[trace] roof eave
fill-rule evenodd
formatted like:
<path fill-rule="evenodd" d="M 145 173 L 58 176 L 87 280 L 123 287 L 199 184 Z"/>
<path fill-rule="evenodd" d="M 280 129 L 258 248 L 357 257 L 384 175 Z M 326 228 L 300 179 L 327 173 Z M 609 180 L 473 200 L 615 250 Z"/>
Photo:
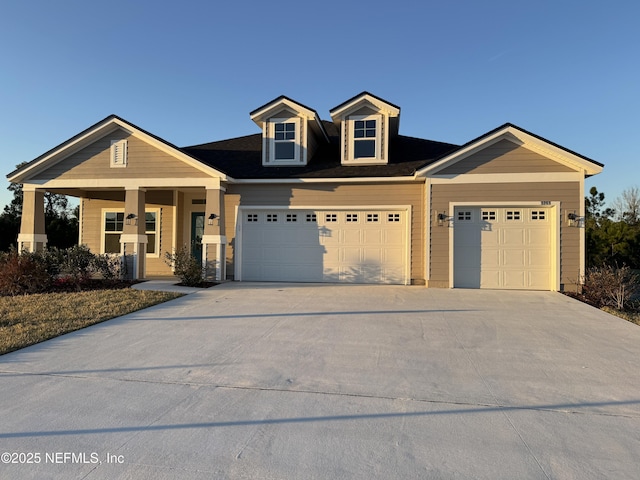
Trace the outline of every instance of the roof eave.
<path fill-rule="evenodd" d="M 34 175 L 42 171 L 47 167 L 59 162 L 97 140 L 119 128 L 126 130 L 136 135 L 143 137 L 148 141 L 170 152 L 176 157 L 186 161 L 201 170 L 218 177 L 225 181 L 229 179 L 227 175 L 205 164 L 198 159 L 171 143 L 117 116 L 112 114 L 81 132 L 68 140 L 51 149 L 25 165 L 7 175 L 8 181 L 12 183 L 23 183 L 30 175 Z"/>
<path fill-rule="evenodd" d="M 604 165 L 578 153 L 557 144 L 510 123 L 506 123 L 478 137 L 463 145 L 454 151 L 446 154 L 431 164 L 419 170 L 416 175 L 425 176 L 434 174 L 485 147 L 502 139 L 518 139 L 524 144 L 543 146 L 560 157 L 564 157 L 574 168 L 583 170 L 586 177 L 598 174 L 602 171 Z"/>
<path fill-rule="evenodd" d="M 273 111 L 282 105 L 286 106 L 303 114 L 309 118 L 313 118 L 326 141 L 329 142 L 329 137 L 316 110 L 313 109 L 284 95 L 283 94 L 249 113 L 252 120 L 262 129 L 261 123 L 269 116 L 269 113 Z"/>

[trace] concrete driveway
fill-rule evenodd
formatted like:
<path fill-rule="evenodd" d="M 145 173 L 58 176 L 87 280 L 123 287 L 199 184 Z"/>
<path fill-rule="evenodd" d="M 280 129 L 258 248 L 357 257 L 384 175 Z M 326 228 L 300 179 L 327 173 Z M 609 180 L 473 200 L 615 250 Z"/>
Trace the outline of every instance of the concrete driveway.
<path fill-rule="evenodd" d="M 640 479 L 640 328 L 556 293 L 425 289 L 421 287 L 264 284 L 226 284 L 0 357 L 0 452 L 4 452 L 0 469 L 0 478 L 173 479 L 247 478 L 264 479 L 371 479 L 375 478 L 494 479 Z"/>

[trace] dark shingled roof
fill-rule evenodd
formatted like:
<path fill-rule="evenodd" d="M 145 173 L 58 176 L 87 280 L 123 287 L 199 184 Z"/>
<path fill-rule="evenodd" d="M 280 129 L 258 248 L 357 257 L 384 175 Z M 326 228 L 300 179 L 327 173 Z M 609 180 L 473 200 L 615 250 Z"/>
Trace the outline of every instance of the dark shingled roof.
<path fill-rule="evenodd" d="M 460 147 L 455 145 L 399 135 L 390 139 L 389 154 L 390 163 L 384 165 L 342 166 L 339 147 L 340 132 L 332 122 L 322 121 L 329 136 L 330 143 L 322 145 L 305 166 L 275 167 L 262 165 L 262 133 L 182 148 L 181 150 L 204 163 L 237 179 L 313 178 L 342 178 L 411 176 L 419 169 L 426 166 Z"/>

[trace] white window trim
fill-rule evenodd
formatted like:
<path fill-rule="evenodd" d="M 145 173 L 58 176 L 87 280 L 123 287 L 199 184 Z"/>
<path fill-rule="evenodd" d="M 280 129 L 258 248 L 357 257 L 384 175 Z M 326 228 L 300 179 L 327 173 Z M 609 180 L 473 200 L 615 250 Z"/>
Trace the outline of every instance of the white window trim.
<path fill-rule="evenodd" d="M 105 229 L 106 214 L 111 212 L 118 213 L 124 213 L 124 208 L 103 208 L 101 213 L 100 240 L 100 254 L 106 254 L 105 249 L 105 236 L 107 233 Z M 111 232 L 114 234 L 118 234 L 122 235 L 122 232 Z M 117 255 L 114 253 L 108 253 L 111 255 Z"/>
<path fill-rule="evenodd" d="M 267 121 L 268 135 L 269 154 L 265 161 L 264 165 L 275 165 L 279 166 L 288 165 L 300 165 L 304 163 L 304 160 L 301 153 L 302 152 L 301 129 L 301 119 L 299 117 L 287 118 L 272 118 Z M 276 143 L 275 136 L 275 125 L 283 123 L 295 123 L 294 154 L 294 159 L 275 159 L 275 147 Z"/>
<path fill-rule="evenodd" d="M 384 119 L 383 115 L 379 114 L 374 114 L 370 115 L 353 115 L 349 117 L 347 121 L 348 135 L 348 139 L 349 143 L 348 148 L 348 159 L 343 163 L 348 164 L 386 164 L 387 162 L 382 157 L 383 145 L 381 132 L 382 130 Z M 373 139 L 375 142 L 375 157 L 355 158 L 354 154 L 355 146 L 355 135 L 354 137 L 355 121 L 361 121 L 371 120 L 376 120 L 376 135 Z"/>
<path fill-rule="evenodd" d="M 126 139 L 124 140 L 112 140 L 110 148 L 110 168 L 125 168 L 127 165 L 128 150 L 127 141 Z"/>
<path fill-rule="evenodd" d="M 144 213 L 151 212 L 156 213 L 156 228 L 155 232 L 144 232 L 148 239 L 148 233 L 155 233 L 155 253 L 147 253 L 146 258 L 159 258 L 160 254 L 161 218 L 161 208 L 147 208 Z M 106 213 L 111 212 L 120 213 L 124 213 L 125 209 L 123 208 L 102 208 L 101 217 L 101 222 L 100 253 L 105 255 L 105 237 L 106 233 L 105 228 Z M 115 234 L 120 233 L 122 236 L 122 232 L 112 232 Z"/>

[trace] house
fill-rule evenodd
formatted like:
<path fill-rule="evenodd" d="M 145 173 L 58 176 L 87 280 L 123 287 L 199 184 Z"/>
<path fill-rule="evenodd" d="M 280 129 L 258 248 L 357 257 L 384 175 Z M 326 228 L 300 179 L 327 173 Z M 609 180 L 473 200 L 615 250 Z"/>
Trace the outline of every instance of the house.
<path fill-rule="evenodd" d="M 20 249 L 37 250 L 46 246 L 43 199 L 45 190 L 80 199 L 80 242 L 95 252 L 123 254 L 132 261 L 130 272 L 135 279 L 172 274 L 162 257 L 186 244 L 214 278 L 244 281 L 330 282 L 417 284 L 435 287 L 562 290 L 576 285 L 584 268 L 584 178 L 601 172 L 603 165 L 511 124 L 505 124 L 461 146 L 400 135 L 400 107 L 364 91 L 330 110 L 331 121 L 322 120 L 315 110 L 287 97 L 279 97 L 249 113 L 261 133 L 181 148 L 113 114 L 8 175 L 9 181 L 23 184 L 24 200 L 21 230 L 18 238 Z"/>

